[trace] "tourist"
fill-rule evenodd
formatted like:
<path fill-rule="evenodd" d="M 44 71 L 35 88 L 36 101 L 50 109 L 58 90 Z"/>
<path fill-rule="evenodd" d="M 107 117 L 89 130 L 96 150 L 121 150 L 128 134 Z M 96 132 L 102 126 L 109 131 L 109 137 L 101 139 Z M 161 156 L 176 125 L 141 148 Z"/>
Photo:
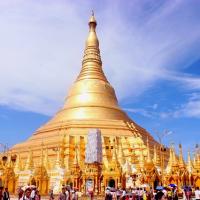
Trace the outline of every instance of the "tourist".
<path fill-rule="evenodd" d="M 155 200 L 165 200 L 165 196 L 163 192 L 161 191 L 157 192 L 157 194 L 155 196 Z"/>
<path fill-rule="evenodd" d="M 3 194 L 3 200 L 10 200 L 10 198 L 8 188 L 5 188 L 5 190 Z"/>
<path fill-rule="evenodd" d="M 88 194 L 90 200 L 93 200 L 94 198 L 94 194 L 93 190 L 88 190 L 87 194 Z"/>
<path fill-rule="evenodd" d="M 25 189 L 24 196 L 19 200 L 32 200 L 31 197 L 31 189 L 32 188 L 28 187 Z"/>
<path fill-rule="evenodd" d="M 188 186 L 185 190 L 185 195 L 187 200 L 191 200 L 192 193 L 192 189 L 189 187 Z"/>
<path fill-rule="evenodd" d="M 32 189 L 31 194 L 31 199 L 34 200 L 35 200 L 36 188 L 36 186 L 32 186 L 31 189 Z"/>
<path fill-rule="evenodd" d="M 138 200 L 143 200 L 143 192 L 142 188 L 139 188 L 138 193 Z"/>
<path fill-rule="evenodd" d="M 52 188 L 49 192 L 49 200 L 54 200 L 54 196 Z"/>
<path fill-rule="evenodd" d="M 196 200 L 200 200 L 200 192 L 199 187 L 196 187 L 195 192 L 195 198 Z"/>
<path fill-rule="evenodd" d="M 149 196 L 147 196 L 147 199 L 149 200 L 153 200 L 154 198 L 154 190 L 151 186 L 150 188 L 149 192 Z"/>
<path fill-rule="evenodd" d="M 59 200 L 66 200 L 66 191 L 65 187 L 62 187 L 62 192 L 59 194 L 58 199 Z"/>
<path fill-rule="evenodd" d="M 73 192 L 72 190 L 72 200 L 78 200 L 78 193 L 75 188 Z"/>
<path fill-rule="evenodd" d="M 167 194 L 168 200 L 172 200 L 172 190 L 170 188 L 167 192 Z"/>
<path fill-rule="evenodd" d="M 177 187 L 176 187 L 172 189 L 173 193 L 173 200 L 178 200 L 178 198 Z"/>
<path fill-rule="evenodd" d="M 35 196 L 34 200 L 40 200 L 41 197 L 38 190 L 35 191 Z"/>
<path fill-rule="evenodd" d="M 144 189 L 143 194 L 142 196 L 143 200 L 147 200 L 147 193 Z"/>
<path fill-rule="evenodd" d="M 106 189 L 105 198 L 105 200 L 112 200 L 112 195 L 109 189 Z"/>
<path fill-rule="evenodd" d="M 18 189 L 18 200 L 19 200 L 23 197 L 24 191 L 20 186 Z"/>
<path fill-rule="evenodd" d="M 114 191 L 110 194 L 112 194 L 112 200 L 117 200 L 117 196 L 116 191 Z"/>
<path fill-rule="evenodd" d="M 70 189 L 67 185 L 66 190 L 65 194 L 66 192 L 66 200 L 70 200 Z"/>

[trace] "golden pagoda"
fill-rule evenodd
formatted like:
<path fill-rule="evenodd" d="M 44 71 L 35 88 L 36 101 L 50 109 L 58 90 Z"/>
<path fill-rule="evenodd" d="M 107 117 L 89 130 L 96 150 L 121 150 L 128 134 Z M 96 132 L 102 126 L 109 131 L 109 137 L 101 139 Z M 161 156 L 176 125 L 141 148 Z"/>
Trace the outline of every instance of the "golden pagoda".
<path fill-rule="evenodd" d="M 166 167 L 167 161 L 162 166 L 159 161 L 165 156 L 164 160 L 168 160 L 169 151 L 162 153 L 159 150 L 161 146 L 146 130 L 138 125 L 120 108 L 113 88 L 107 79 L 103 71 L 99 47 L 99 41 L 96 34 L 96 29 L 97 23 L 93 13 L 89 21 L 89 33 L 86 42 L 81 71 L 71 88 L 65 100 L 63 108 L 57 112 L 53 118 L 41 127 L 26 141 L 15 145 L 9 150 L 10 154 L 16 156 L 16 160 L 12 161 L 13 165 L 8 164 L 8 161 L 1 164 L 0 173 L 0 182 L 9 187 L 10 192 L 14 192 L 18 187 L 29 184 L 36 185 L 39 189 L 41 194 L 47 194 L 49 189 L 53 189 L 55 193 L 58 193 L 63 185 L 70 185 L 85 193 L 89 184 L 93 185 L 95 193 L 99 194 L 104 192 L 107 186 L 118 187 L 126 187 L 126 182 L 132 180 L 133 186 L 144 183 L 146 181 L 150 182 L 153 187 L 161 181 L 160 167 Z M 87 138 L 89 130 L 99 130 L 102 140 L 102 162 L 86 163 L 85 158 L 85 154 L 87 143 Z M 182 170 L 184 167 L 184 162 L 180 159 L 180 163 Z M 12 175 L 6 179 L 7 173 Z M 196 165 L 196 173 L 199 166 L 200 165 Z M 168 175 L 170 180 L 170 170 Z M 199 156 L 196 160 L 200 161 Z M 170 169 L 172 164 L 170 160 Z M 175 160 L 175 153 L 173 157 Z"/>

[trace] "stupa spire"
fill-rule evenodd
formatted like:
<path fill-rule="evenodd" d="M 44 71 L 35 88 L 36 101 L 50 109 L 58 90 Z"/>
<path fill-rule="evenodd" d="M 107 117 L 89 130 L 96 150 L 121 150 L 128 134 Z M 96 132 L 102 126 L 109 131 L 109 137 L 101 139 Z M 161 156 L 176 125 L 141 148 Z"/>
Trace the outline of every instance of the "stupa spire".
<path fill-rule="evenodd" d="M 20 154 L 18 154 L 15 166 L 14 170 L 16 171 L 14 172 L 17 172 L 23 169 L 22 168 L 21 158 Z"/>
<path fill-rule="evenodd" d="M 12 167 L 11 155 L 8 156 L 7 167 Z"/>
<path fill-rule="evenodd" d="M 172 147 L 172 166 L 174 167 L 178 166 L 177 158 L 176 155 L 175 150 L 173 145 Z"/>
<path fill-rule="evenodd" d="M 187 165 L 187 168 L 190 174 L 193 170 L 193 164 L 191 158 L 190 151 L 188 151 Z"/>
<path fill-rule="evenodd" d="M 83 59 L 82 64 L 82 68 L 77 80 L 88 79 L 99 79 L 107 82 L 107 80 L 102 69 L 102 64 L 99 47 L 99 41 L 96 33 L 96 29 L 97 23 L 94 14 L 94 12 L 92 12 L 92 14 L 89 20 L 89 32 L 88 36 L 86 40 L 86 44 Z"/>
<path fill-rule="evenodd" d="M 144 158 L 142 146 L 140 144 L 140 150 L 141 148 L 139 158 L 139 165 L 140 169 L 142 169 L 143 171 L 144 165 Z"/>
<path fill-rule="evenodd" d="M 25 170 L 32 170 L 34 168 L 33 157 L 33 151 L 30 149 L 28 157 L 26 163 Z"/>
<path fill-rule="evenodd" d="M 44 165 L 47 171 L 48 170 L 50 169 L 50 165 L 48 155 L 48 148 L 46 148 L 44 159 Z"/>
<path fill-rule="evenodd" d="M 184 158 L 183 160 L 182 146 L 183 145 L 179 144 L 179 167 L 184 168 L 185 167 Z"/>
<path fill-rule="evenodd" d="M 171 172 L 171 170 L 173 162 L 173 156 L 172 147 L 170 147 L 169 152 L 169 156 L 168 163 L 166 168 L 166 172 L 169 173 Z"/>
<path fill-rule="evenodd" d="M 154 165 L 157 165 L 157 152 L 155 144 L 154 146 L 154 150 L 153 159 Z"/>

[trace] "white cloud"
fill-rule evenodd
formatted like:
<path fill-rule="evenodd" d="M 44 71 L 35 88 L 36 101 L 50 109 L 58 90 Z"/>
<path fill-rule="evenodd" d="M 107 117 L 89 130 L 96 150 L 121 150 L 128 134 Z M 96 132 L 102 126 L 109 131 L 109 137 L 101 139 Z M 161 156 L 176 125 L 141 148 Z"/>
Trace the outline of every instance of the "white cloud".
<path fill-rule="evenodd" d="M 187 117 L 200 118 L 200 93 L 192 93 L 189 98 L 187 102 L 182 104 L 181 105 L 177 107 L 172 110 L 172 109 L 165 112 L 158 112 L 157 115 L 158 116 L 163 119 L 168 118 L 178 118 Z M 157 113 L 154 113 L 154 117 L 156 114 Z"/>
<path fill-rule="evenodd" d="M 103 5 L 98 6 L 89 1 L 81 1 L 76 4 L 69 1 L 32 1 L 19 0 L 15 1 L 4 1 L 0 2 L 0 25 L 1 29 L 0 38 L 1 47 L 0 52 L 1 57 L 0 62 L 0 83 L 1 87 L 0 94 L 0 104 L 9 106 L 13 108 L 20 109 L 47 114 L 51 114 L 57 110 L 62 104 L 69 88 L 80 70 L 85 38 L 87 35 L 87 21 L 92 7 L 96 9 L 96 16 L 98 23 L 97 31 L 99 36 L 104 70 L 108 78 L 116 90 L 119 99 L 123 99 L 136 97 L 154 85 L 156 81 L 161 79 L 177 81 L 191 88 L 199 88 L 199 77 L 194 77 L 177 72 L 180 62 L 184 63 L 183 67 L 187 67 L 189 62 L 190 63 L 199 57 L 200 47 L 197 42 L 200 38 L 200 31 L 198 19 L 194 16 L 199 14 L 194 12 L 193 7 L 188 3 L 180 1 L 169 2 L 162 4 L 157 4 L 150 1 L 148 5 L 138 0 L 130 1 L 126 8 L 123 2 L 118 1 L 114 4 L 108 2 Z M 185 59 L 189 53 L 191 58 Z M 187 13 L 183 12 L 187 6 Z"/>
<path fill-rule="evenodd" d="M 194 100 L 193 96 L 187 103 L 182 105 L 181 108 L 173 113 L 174 117 L 191 117 L 200 118 L 200 98 L 195 98 Z"/>

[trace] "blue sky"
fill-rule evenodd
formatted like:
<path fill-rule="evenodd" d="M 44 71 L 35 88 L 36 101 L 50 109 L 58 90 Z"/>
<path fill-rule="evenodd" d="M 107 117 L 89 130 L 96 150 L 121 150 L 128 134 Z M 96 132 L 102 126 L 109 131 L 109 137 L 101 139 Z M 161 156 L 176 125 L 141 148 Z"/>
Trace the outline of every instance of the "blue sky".
<path fill-rule="evenodd" d="M 110 82 L 115 88 L 121 107 L 128 112 L 132 119 L 148 130 L 156 138 L 155 131 L 162 132 L 167 129 L 173 132 L 162 141 L 167 144 L 181 142 L 186 152 L 189 148 L 193 150 L 194 145 L 200 142 L 200 25 L 200 1 L 196 0 L 187 1 L 177 0 L 170 1 L 159 0 L 155 1 L 147 0 L 114 1 L 102 1 L 98 5 L 96 1 L 60 1 L 47 0 L 41 1 L 21 0 L 11 1 L 0 1 L 0 24 L 1 28 L 0 39 L 1 46 L 0 51 L 0 86 L 0 143 L 5 143 L 11 146 L 28 138 L 32 133 L 52 116 L 63 105 L 64 99 L 70 86 L 80 71 L 84 45 L 88 30 L 87 21 L 93 9 L 98 23 L 97 31 L 100 42 L 101 53 L 103 62 L 103 68 Z"/>

